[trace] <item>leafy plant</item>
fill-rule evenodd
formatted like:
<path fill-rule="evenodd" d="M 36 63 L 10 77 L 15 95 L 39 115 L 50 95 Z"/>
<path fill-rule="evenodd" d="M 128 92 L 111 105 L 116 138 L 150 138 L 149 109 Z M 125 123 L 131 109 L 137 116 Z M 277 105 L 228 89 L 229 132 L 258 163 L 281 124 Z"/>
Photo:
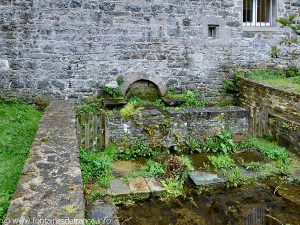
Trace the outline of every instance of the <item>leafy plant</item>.
<path fill-rule="evenodd" d="M 116 97 L 120 96 L 121 92 L 119 87 L 114 87 L 102 86 L 102 91 L 106 94 L 110 96 L 115 98 Z"/>
<path fill-rule="evenodd" d="M 271 160 L 278 161 L 285 163 L 287 163 L 290 161 L 290 157 L 288 151 L 283 147 L 281 147 L 274 143 L 270 142 L 266 140 L 260 139 L 252 139 L 252 145 L 264 156 Z"/>
<path fill-rule="evenodd" d="M 83 100 L 76 108 L 76 114 L 89 114 L 98 112 L 102 110 L 102 105 L 101 100 L 94 97 L 90 97 L 83 99 Z"/>
<path fill-rule="evenodd" d="M 117 78 L 117 80 L 116 80 L 119 86 L 123 84 L 125 80 L 123 76 L 119 75 Z"/>
<path fill-rule="evenodd" d="M 272 46 L 271 47 L 271 53 L 270 54 L 271 58 L 275 59 L 278 58 L 279 58 L 281 51 L 281 50 L 278 46 L 274 45 Z"/>
<path fill-rule="evenodd" d="M 169 89 L 166 95 L 166 97 L 171 98 L 180 98 L 185 100 L 185 102 L 181 107 L 181 108 L 188 107 L 205 107 L 206 105 L 206 101 L 203 99 L 201 99 L 201 93 L 197 92 L 193 92 L 189 90 L 184 93 L 178 94 L 174 94 L 172 90 L 170 89 Z"/>
<path fill-rule="evenodd" d="M 236 144 L 234 144 L 231 133 L 230 133 L 226 131 L 221 132 L 223 133 L 218 134 L 215 136 L 207 139 L 204 145 L 204 149 L 207 151 L 209 151 L 217 153 L 222 153 L 226 154 L 230 152 L 235 151 L 237 148 Z"/>
<path fill-rule="evenodd" d="M 230 185 L 236 187 L 244 184 L 246 180 L 245 176 L 243 174 L 238 167 L 232 167 L 234 168 L 227 169 L 223 169 L 223 172 L 225 176 L 226 176 Z"/>
<path fill-rule="evenodd" d="M 193 138 L 191 138 L 185 141 L 185 146 L 191 153 L 196 151 L 200 151 L 200 144 L 197 139 Z"/>
<path fill-rule="evenodd" d="M 166 172 L 164 166 L 159 163 L 152 160 L 148 160 L 145 165 L 144 165 L 137 171 L 132 174 L 133 177 L 137 177 L 141 176 L 145 178 L 160 177 L 162 177 L 165 173 Z"/>
<path fill-rule="evenodd" d="M 213 155 L 209 155 L 208 158 L 210 162 L 213 166 L 214 168 L 219 169 L 223 169 L 232 168 L 236 166 L 235 162 L 230 156 L 223 154 L 215 156 Z"/>
<path fill-rule="evenodd" d="M 144 139 L 138 138 L 129 146 L 130 147 L 122 151 L 117 153 L 116 158 L 119 159 L 129 159 L 141 157 L 146 158 L 151 158 L 157 155 L 157 152 L 150 148 L 150 146 L 146 143 Z"/>
<path fill-rule="evenodd" d="M 169 198 L 176 198 L 181 195 L 182 195 L 183 186 L 183 182 L 175 178 L 169 178 L 164 181 L 162 181 L 162 185 L 166 190 L 168 199 Z"/>
<path fill-rule="evenodd" d="M 94 152 L 89 150 L 81 149 L 80 154 L 80 159 L 82 174 L 84 182 L 85 183 L 92 182 L 90 181 L 95 181 L 102 185 L 104 187 L 108 187 L 113 177 L 112 174 L 112 165 L 113 159 L 115 155 L 115 147 L 111 146 L 110 146 L 103 152 Z"/>
<path fill-rule="evenodd" d="M 128 119 L 137 114 L 141 111 L 141 108 L 135 108 L 135 106 L 131 103 L 127 103 L 120 111 L 122 118 L 127 119 Z"/>
<path fill-rule="evenodd" d="M 252 162 L 244 164 L 245 168 L 248 170 L 255 171 L 259 171 L 263 166 L 263 164 L 259 162 Z"/>

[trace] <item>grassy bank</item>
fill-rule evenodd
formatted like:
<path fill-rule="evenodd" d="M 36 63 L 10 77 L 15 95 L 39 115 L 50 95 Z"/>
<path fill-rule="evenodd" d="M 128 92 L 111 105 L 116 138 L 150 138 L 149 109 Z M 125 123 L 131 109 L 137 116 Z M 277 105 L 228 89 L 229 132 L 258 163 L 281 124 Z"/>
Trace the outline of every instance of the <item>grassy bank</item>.
<path fill-rule="evenodd" d="M 32 107 L 22 103 L 14 102 L 4 102 L 0 100 L 0 222 L 5 215 L 12 196 L 15 190 L 32 142 L 33 142 L 42 113 Z"/>
<path fill-rule="evenodd" d="M 270 85 L 276 87 L 292 92 L 300 93 L 300 69 L 296 70 L 297 69 L 285 72 L 278 70 L 261 70 L 253 71 L 239 72 L 236 76 L 241 76 L 256 80 L 264 84 Z"/>

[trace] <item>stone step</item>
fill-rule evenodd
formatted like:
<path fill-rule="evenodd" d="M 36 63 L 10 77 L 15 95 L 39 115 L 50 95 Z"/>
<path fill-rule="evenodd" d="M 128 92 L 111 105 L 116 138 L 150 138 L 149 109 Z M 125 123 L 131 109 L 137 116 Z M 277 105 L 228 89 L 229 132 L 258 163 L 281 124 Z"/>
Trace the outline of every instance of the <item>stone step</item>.
<path fill-rule="evenodd" d="M 194 171 L 189 174 L 190 179 L 194 182 L 194 184 L 198 186 L 203 185 L 213 186 L 218 185 L 224 184 L 228 181 L 227 180 L 225 177 L 215 174 L 207 172 L 199 171 Z"/>
<path fill-rule="evenodd" d="M 146 179 L 142 177 L 138 177 L 131 180 L 130 180 L 128 184 L 121 178 L 114 178 L 111 183 L 109 187 L 106 191 L 107 194 L 113 196 L 131 195 L 144 194 L 146 198 L 147 194 L 154 193 L 154 194 L 159 193 L 165 191 L 165 188 L 160 185 L 160 181 L 158 179 L 154 178 Z"/>

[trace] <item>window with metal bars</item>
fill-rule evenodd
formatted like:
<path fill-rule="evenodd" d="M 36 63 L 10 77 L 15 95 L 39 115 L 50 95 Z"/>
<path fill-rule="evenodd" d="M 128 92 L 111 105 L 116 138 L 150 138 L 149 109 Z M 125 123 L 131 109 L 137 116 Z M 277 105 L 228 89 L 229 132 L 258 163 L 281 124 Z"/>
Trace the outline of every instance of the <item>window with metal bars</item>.
<path fill-rule="evenodd" d="M 243 20 L 244 26 L 273 26 L 273 21 L 275 13 L 274 12 L 275 8 L 273 3 L 277 0 L 243 0 Z"/>

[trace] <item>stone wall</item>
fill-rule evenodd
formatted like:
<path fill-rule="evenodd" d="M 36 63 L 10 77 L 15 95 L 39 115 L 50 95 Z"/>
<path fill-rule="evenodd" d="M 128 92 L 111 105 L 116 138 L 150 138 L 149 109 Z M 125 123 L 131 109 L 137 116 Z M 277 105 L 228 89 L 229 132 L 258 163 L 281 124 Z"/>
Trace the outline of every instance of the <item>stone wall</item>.
<path fill-rule="evenodd" d="M 274 139 L 278 141 L 279 144 L 291 150 L 295 153 L 299 155 L 300 155 L 300 121 L 295 122 L 287 119 L 278 115 L 270 114 L 269 119 L 269 133 Z"/>
<path fill-rule="evenodd" d="M 185 145 L 186 142 L 192 139 L 202 142 L 205 138 L 213 136 L 223 128 L 232 132 L 233 133 L 243 133 L 248 132 L 248 111 L 238 107 L 230 107 L 226 108 L 191 108 L 179 110 L 175 110 L 171 109 L 163 112 L 161 112 L 156 109 L 146 109 L 136 115 L 132 118 L 127 120 L 122 118 L 119 113 L 116 113 L 107 117 L 105 131 L 107 142 L 107 144 L 115 144 L 124 148 L 128 147 L 129 144 L 140 138 L 146 141 L 152 147 L 157 149 L 168 148 L 175 146 Z"/>
<path fill-rule="evenodd" d="M 109 0 L 0 0 L 0 94 L 12 95 L 31 96 L 39 94 L 57 97 L 74 97 L 91 95 L 97 91 L 101 85 L 113 80 L 119 75 L 124 75 L 127 85 L 139 79 L 149 80 L 159 85 L 161 90 L 165 90 L 166 84 L 172 84 L 184 89 L 201 90 L 209 97 L 219 96 L 219 88 L 224 78 L 228 76 L 229 72 L 239 67 L 254 67 L 270 64 L 270 46 L 279 42 L 282 32 L 278 27 L 255 28 L 243 27 L 242 22 L 242 0 Z M 300 7 L 299 0 L 277 0 L 277 11 L 278 17 L 285 16 L 291 13 L 299 13 Z M 216 39 L 208 39 L 208 28 L 210 24 L 218 26 L 218 34 Z M 1 62 L 6 62 L 2 69 Z"/>
<path fill-rule="evenodd" d="M 269 112 L 268 127 L 268 133 L 265 135 L 271 135 L 271 137 L 283 146 L 299 154 L 300 154 L 300 94 L 290 92 L 277 88 L 263 84 L 257 82 L 246 78 L 237 78 L 237 82 L 240 88 L 240 97 L 241 105 L 246 108 L 259 107 L 263 106 L 268 108 Z"/>
<path fill-rule="evenodd" d="M 241 97 L 240 95 L 242 106 L 246 108 L 254 107 L 267 106 L 271 112 L 281 115 L 285 117 L 296 121 L 300 121 L 300 94 L 294 93 L 283 89 L 277 88 L 270 86 L 245 78 L 237 78 L 237 82 L 241 92 Z"/>

